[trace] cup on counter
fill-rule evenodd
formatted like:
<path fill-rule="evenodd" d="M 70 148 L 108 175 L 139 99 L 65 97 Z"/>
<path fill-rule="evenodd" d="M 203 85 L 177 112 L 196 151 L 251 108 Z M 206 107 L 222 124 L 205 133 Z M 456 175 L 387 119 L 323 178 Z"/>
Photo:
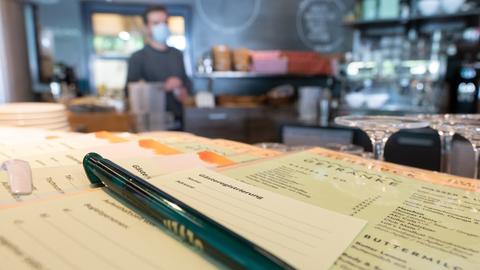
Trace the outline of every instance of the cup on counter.
<path fill-rule="evenodd" d="M 300 87 L 299 91 L 298 110 L 300 120 L 305 121 L 314 121 L 317 119 L 318 107 L 318 101 L 320 97 L 321 91 L 321 87 L 311 86 L 303 86 L 305 87 Z"/>

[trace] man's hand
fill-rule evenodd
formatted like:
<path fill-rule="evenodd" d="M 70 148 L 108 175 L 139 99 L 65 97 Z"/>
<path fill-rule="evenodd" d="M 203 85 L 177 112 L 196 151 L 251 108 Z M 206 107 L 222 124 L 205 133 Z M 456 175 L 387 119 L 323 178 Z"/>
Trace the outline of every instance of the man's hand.
<path fill-rule="evenodd" d="M 181 80 L 177 77 L 171 76 L 173 77 L 169 77 L 165 80 L 164 87 L 165 91 L 170 92 L 176 89 L 184 87 L 183 86 L 183 84 Z"/>
<path fill-rule="evenodd" d="M 174 90 L 174 92 L 175 98 L 180 102 L 185 104 L 188 100 L 189 99 L 189 95 L 187 89 L 185 87 L 181 87 Z"/>
<path fill-rule="evenodd" d="M 183 103 L 184 103 L 189 99 L 189 95 L 187 89 L 183 86 L 183 82 L 177 77 L 172 76 L 166 79 L 164 84 L 164 88 L 166 92 L 173 92 L 174 95 L 177 100 Z"/>

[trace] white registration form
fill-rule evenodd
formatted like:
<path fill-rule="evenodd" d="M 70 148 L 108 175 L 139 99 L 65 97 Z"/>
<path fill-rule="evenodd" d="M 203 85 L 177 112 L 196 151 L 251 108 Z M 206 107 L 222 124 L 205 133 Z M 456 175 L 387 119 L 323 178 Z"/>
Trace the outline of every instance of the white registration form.
<path fill-rule="evenodd" d="M 341 214 L 308 204 L 243 183 L 205 168 L 200 168 L 152 178 L 150 182 L 163 190 L 248 239 L 273 253 L 295 267 L 301 269 L 313 269 L 320 270 L 329 268 L 340 254 L 346 249 L 365 225 L 366 221 L 346 215 Z"/>

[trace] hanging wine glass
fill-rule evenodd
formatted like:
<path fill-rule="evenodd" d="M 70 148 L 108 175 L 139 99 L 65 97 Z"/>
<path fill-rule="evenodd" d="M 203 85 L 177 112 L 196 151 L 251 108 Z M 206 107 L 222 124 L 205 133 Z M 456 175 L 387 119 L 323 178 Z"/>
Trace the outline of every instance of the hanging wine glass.
<path fill-rule="evenodd" d="M 476 123 L 468 122 L 466 123 L 460 123 L 453 126 L 456 132 L 462 136 L 470 142 L 473 148 L 474 152 L 474 173 L 473 178 L 480 179 L 479 163 L 480 161 L 480 122 Z"/>
<path fill-rule="evenodd" d="M 436 130 L 440 138 L 440 145 L 441 149 L 440 160 L 440 172 L 443 172 L 451 174 L 452 173 L 451 162 L 451 157 L 453 142 L 453 137 L 455 133 L 455 125 L 459 123 L 463 123 L 480 121 L 480 114 L 420 114 L 412 116 L 416 118 L 416 119 L 429 121 L 432 129 Z"/>
<path fill-rule="evenodd" d="M 394 133 L 402 129 L 410 129 L 421 128 L 429 126 L 429 122 L 425 120 L 419 120 L 406 117 L 396 116 L 343 116 L 335 118 L 335 123 L 340 125 L 359 128 L 365 132 L 369 137 L 372 143 L 374 156 L 375 159 L 380 160 L 384 160 L 384 150 L 385 144 L 390 136 Z"/>

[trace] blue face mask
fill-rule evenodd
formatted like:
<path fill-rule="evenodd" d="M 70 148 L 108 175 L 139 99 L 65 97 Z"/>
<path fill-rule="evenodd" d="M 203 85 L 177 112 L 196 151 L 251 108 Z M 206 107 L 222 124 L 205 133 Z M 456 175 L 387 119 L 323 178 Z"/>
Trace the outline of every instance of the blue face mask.
<path fill-rule="evenodd" d="M 160 23 L 154 25 L 151 30 L 152 30 L 152 36 L 153 40 L 157 42 L 162 44 L 166 44 L 166 42 L 170 34 L 170 31 L 168 27 L 165 23 Z"/>

